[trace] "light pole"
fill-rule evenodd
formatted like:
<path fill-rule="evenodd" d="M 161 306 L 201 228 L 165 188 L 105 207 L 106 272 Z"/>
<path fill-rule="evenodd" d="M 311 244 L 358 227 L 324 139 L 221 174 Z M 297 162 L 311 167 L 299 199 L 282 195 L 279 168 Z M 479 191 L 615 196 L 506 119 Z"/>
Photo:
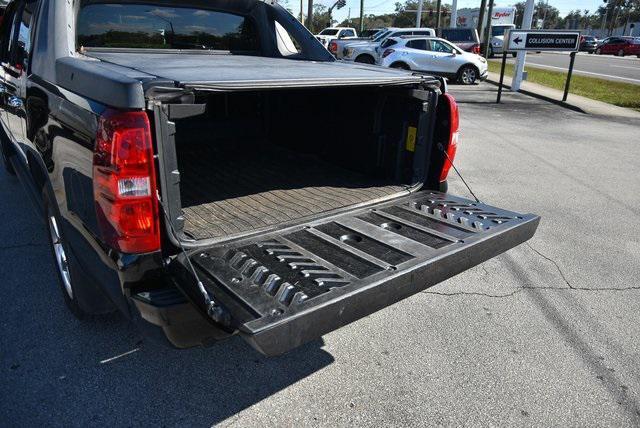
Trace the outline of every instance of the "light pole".
<path fill-rule="evenodd" d="M 416 17 L 416 27 L 419 28 L 421 27 L 421 19 L 423 7 L 424 0 L 419 0 L 418 5 L 418 7 Z"/>
<path fill-rule="evenodd" d="M 457 27 L 457 0 L 452 0 L 451 16 L 450 27 L 455 28 Z"/>

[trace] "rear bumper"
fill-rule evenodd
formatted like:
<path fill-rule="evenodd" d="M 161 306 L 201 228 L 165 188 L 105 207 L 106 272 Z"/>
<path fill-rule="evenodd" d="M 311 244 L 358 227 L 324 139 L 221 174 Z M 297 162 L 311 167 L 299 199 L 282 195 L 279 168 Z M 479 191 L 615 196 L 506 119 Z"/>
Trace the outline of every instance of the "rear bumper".
<path fill-rule="evenodd" d="M 175 348 L 187 348 L 204 345 L 229 337 L 231 334 L 220 329 L 203 317 L 197 310 L 176 287 L 162 289 L 139 293 L 131 297 L 131 301 L 137 310 L 139 317 L 134 317 L 134 321 L 140 330 L 148 337 L 162 341 Z"/>

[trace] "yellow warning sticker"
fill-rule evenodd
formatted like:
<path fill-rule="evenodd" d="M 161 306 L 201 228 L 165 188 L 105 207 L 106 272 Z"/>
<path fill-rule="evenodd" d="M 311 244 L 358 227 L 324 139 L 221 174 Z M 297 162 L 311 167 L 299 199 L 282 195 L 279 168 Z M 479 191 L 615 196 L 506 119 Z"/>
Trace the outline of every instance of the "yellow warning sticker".
<path fill-rule="evenodd" d="M 417 129 L 414 127 L 408 127 L 407 137 L 406 142 L 406 150 L 411 152 L 415 152 L 415 148 L 416 140 Z"/>

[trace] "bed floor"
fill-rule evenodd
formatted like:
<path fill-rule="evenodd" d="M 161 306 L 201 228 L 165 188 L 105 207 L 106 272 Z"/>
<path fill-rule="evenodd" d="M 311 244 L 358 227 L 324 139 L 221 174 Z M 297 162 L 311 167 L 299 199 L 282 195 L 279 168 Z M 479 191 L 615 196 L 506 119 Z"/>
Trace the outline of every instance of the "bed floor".
<path fill-rule="evenodd" d="M 281 149 L 248 149 L 241 153 L 236 150 L 209 148 L 204 149 L 202 145 L 197 148 L 178 152 L 181 175 L 181 197 L 185 221 L 184 234 L 198 240 L 249 232 L 258 229 L 315 215 L 324 212 L 398 194 L 406 190 L 407 186 L 373 179 L 326 163 L 313 156 L 297 154 Z"/>

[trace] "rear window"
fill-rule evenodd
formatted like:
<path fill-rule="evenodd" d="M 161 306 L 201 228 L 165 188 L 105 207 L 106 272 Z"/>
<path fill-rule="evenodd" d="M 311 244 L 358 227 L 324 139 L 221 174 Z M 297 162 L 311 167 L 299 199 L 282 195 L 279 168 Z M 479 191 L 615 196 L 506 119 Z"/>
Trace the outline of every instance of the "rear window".
<path fill-rule="evenodd" d="M 320 35 L 336 35 L 338 32 L 338 30 L 336 29 L 325 29 L 320 32 Z"/>
<path fill-rule="evenodd" d="M 475 30 L 471 29 L 452 29 L 441 29 L 441 37 L 447 40 L 454 42 L 472 42 L 476 43 L 477 41 L 475 37 Z"/>
<path fill-rule="evenodd" d="M 257 51 L 259 47 L 257 34 L 253 21 L 243 16 L 208 9 L 198 8 L 167 7 L 151 4 L 147 5 L 115 3 L 113 4 L 90 4 L 80 10 L 77 21 L 77 47 L 84 47 L 178 49 L 198 49 L 232 51 Z"/>

